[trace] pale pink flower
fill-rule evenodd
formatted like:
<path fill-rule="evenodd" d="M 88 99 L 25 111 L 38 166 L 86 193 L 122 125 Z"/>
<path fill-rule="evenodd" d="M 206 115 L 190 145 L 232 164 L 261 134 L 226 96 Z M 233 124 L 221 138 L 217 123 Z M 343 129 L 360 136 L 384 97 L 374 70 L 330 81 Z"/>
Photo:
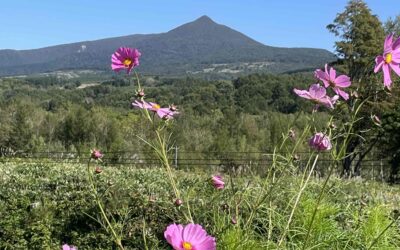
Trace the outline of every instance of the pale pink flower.
<path fill-rule="evenodd" d="M 328 136 L 320 132 L 318 133 L 316 133 L 309 141 L 309 145 L 316 150 L 321 151 L 327 151 L 331 149 L 332 147 L 332 145 Z"/>
<path fill-rule="evenodd" d="M 348 100 L 349 98 L 349 94 L 342 90 L 342 88 L 346 88 L 350 86 L 351 84 L 350 78 L 346 75 L 340 75 L 336 77 L 336 71 L 332 66 L 329 70 L 327 64 L 325 64 L 325 71 L 318 69 L 315 72 L 315 76 L 325 84 L 323 85 L 327 88 L 330 86 L 334 90 L 336 94 L 340 95 L 344 100 Z"/>
<path fill-rule="evenodd" d="M 136 101 L 132 103 L 132 107 L 133 106 L 143 109 L 146 109 L 151 111 L 157 114 L 160 118 L 165 119 L 171 119 L 176 115 L 180 113 L 176 111 L 174 111 L 169 107 L 167 108 L 162 108 L 159 104 L 151 102 L 141 101 L 134 100 Z"/>
<path fill-rule="evenodd" d="M 195 224 L 188 224 L 185 226 L 178 224 L 170 224 L 164 233 L 164 237 L 174 250 L 216 250 L 216 242 L 214 237 L 209 236 L 205 230 L 203 229 L 201 225 Z"/>
<path fill-rule="evenodd" d="M 70 247 L 68 244 L 64 244 L 62 247 L 62 250 L 77 250 L 77 248 L 76 247 L 71 245 Z"/>
<path fill-rule="evenodd" d="M 374 70 L 375 74 L 376 73 L 381 70 L 383 71 L 384 82 L 384 86 L 390 89 L 392 82 L 391 78 L 390 69 L 394 71 L 399 77 L 400 75 L 400 37 L 395 39 L 393 34 L 391 34 L 386 37 L 384 44 L 384 51 L 383 55 L 377 56 L 375 60 L 376 64 Z"/>
<path fill-rule="evenodd" d="M 143 101 L 145 100 L 141 101 L 135 100 L 132 104 L 133 107 L 137 107 L 142 109 L 146 109 L 150 110 L 152 107 L 152 106 L 149 102 Z"/>
<path fill-rule="evenodd" d="M 112 54 L 112 61 L 111 66 L 113 71 L 120 72 L 118 71 L 127 69 L 127 74 L 129 74 L 133 67 L 135 67 L 139 65 L 139 59 L 141 55 L 141 54 L 138 50 L 134 48 L 120 47 L 117 51 Z"/>
<path fill-rule="evenodd" d="M 326 89 L 322 86 L 319 84 L 312 84 L 309 89 L 308 91 L 304 90 L 302 90 L 294 89 L 294 92 L 299 96 L 306 99 L 313 101 L 317 106 L 319 105 L 323 105 L 327 107 L 332 109 L 334 108 L 334 104 L 338 98 L 339 97 L 334 97 L 332 98 L 326 95 Z"/>
<path fill-rule="evenodd" d="M 224 186 L 225 184 L 221 176 L 219 175 L 213 175 L 211 179 L 212 181 L 213 186 L 217 189 L 220 190 L 220 189 L 224 189 Z"/>

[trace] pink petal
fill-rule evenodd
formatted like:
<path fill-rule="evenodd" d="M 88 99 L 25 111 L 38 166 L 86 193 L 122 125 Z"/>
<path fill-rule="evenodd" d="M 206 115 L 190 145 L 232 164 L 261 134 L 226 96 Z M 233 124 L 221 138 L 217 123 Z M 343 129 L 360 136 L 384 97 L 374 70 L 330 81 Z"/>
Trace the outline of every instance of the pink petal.
<path fill-rule="evenodd" d="M 393 33 L 389 35 L 385 38 L 384 47 L 384 54 L 388 53 L 392 51 L 393 39 Z"/>
<path fill-rule="evenodd" d="M 325 97 L 318 100 L 319 103 L 322 104 L 327 107 L 333 109 L 334 107 L 332 102 L 330 98 L 326 96 Z"/>
<path fill-rule="evenodd" d="M 383 71 L 384 81 L 384 86 L 388 87 L 389 89 L 390 87 L 392 82 L 390 74 L 389 66 L 386 64 L 385 63 L 382 67 Z"/>
<path fill-rule="evenodd" d="M 310 86 L 309 93 L 312 99 L 318 99 L 322 98 L 326 96 L 326 89 L 318 84 L 313 84 Z"/>
<path fill-rule="evenodd" d="M 169 108 L 158 108 L 160 109 L 156 109 L 156 111 L 157 115 L 161 118 L 172 118 L 171 114 L 169 113 L 171 113 Z"/>
<path fill-rule="evenodd" d="M 385 61 L 384 57 L 380 55 L 381 56 L 377 56 L 375 59 L 376 64 L 374 68 L 374 73 L 377 73 L 381 68 L 385 62 Z"/>
<path fill-rule="evenodd" d="M 182 244 L 183 240 L 182 236 L 183 226 L 181 225 L 180 225 L 173 224 L 169 225 L 164 233 L 164 236 L 168 243 L 175 249 L 182 249 Z"/>
<path fill-rule="evenodd" d="M 332 67 L 331 66 L 329 73 L 330 80 L 329 78 L 330 81 L 334 81 L 336 78 L 336 70 Z"/>
<path fill-rule="evenodd" d="M 310 96 L 309 92 L 305 90 L 301 90 L 296 89 L 292 90 L 299 96 L 306 99 L 312 99 Z"/>
<path fill-rule="evenodd" d="M 348 100 L 349 98 L 349 94 L 339 88 L 336 88 L 334 89 L 337 94 L 341 96 L 344 100 Z"/>
<path fill-rule="evenodd" d="M 326 88 L 327 87 L 329 86 L 329 75 L 323 71 L 319 69 L 317 69 L 314 73 L 316 78 L 317 78 L 323 82 Z"/>
<path fill-rule="evenodd" d="M 198 250 L 215 250 L 216 248 L 216 243 L 215 238 L 208 236 L 207 237 L 202 243 L 201 243 L 197 245 L 195 249 Z"/>
<path fill-rule="evenodd" d="M 400 76 L 400 66 L 398 64 L 394 64 L 393 63 L 389 64 L 390 68 L 399 76 Z"/>
<path fill-rule="evenodd" d="M 186 225 L 182 233 L 182 237 L 184 241 L 190 242 L 192 245 L 196 245 L 197 242 L 198 244 L 200 239 L 201 241 L 203 236 L 204 238 L 207 234 L 203 228 L 199 225 L 190 223 Z"/>
<path fill-rule="evenodd" d="M 339 87 L 346 88 L 344 87 L 349 87 L 351 84 L 350 77 L 349 77 L 345 75 L 342 75 L 338 76 L 335 80 L 335 85 Z"/>
<path fill-rule="evenodd" d="M 393 43 L 392 48 L 394 50 L 400 49 L 400 37 L 398 37 L 396 41 Z"/>
<path fill-rule="evenodd" d="M 398 64 L 400 63 L 400 48 L 397 50 L 392 52 L 392 62 L 394 62 Z"/>

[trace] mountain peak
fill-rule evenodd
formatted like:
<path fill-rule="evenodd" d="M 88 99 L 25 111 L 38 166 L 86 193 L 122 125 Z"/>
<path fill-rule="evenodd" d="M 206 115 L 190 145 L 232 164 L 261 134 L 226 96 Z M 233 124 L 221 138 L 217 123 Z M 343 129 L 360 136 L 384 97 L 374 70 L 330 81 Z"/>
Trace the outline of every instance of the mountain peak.
<path fill-rule="evenodd" d="M 200 17 L 193 22 L 198 23 L 214 23 L 215 25 L 215 22 L 209 17 L 210 16 L 204 15 Z"/>

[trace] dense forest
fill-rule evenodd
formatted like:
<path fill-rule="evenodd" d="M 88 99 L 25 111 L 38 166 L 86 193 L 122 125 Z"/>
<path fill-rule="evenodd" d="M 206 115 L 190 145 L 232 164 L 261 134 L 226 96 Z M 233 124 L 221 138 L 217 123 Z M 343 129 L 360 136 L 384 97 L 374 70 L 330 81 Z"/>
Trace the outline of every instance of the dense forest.
<path fill-rule="evenodd" d="M 136 82 L 128 77 L 116 75 L 108 80 L 95 81 L 84 79 L 69 79 L 49 76 L 43 77 L 5 78 L 1 79 L 0 140 L 1 153 L 5 155 L 22 153 L 71 152 L 83 156 L 93 148 L 99 148 L 106 152 L 115 152 L 111 155 L 116 159 L 127 152 L 143 155 L 151 154 L 145 143 L 138 138 L 143 135 L 151 136 L 151 131 L 141 119 L 140 111 L 132 108 L 131 103 L 135 98 Z M 300 133 L 312 116 L 313 105 L 307 102 L 302 102 L 293 92 L 294 87 L 302 89 L 314 81 L 312 72 L 279 75 L 257 74 L 240 77 L 232 81 L 223 80 L 209 81 L 193 78 L 169 78 L 145 76 L 140 76 L 146 95 L 146 100 L 157 102 L 162 106 L 177 105 L 180 115 L 171 122 L 171 145 L 179 148 L 181 158 L 187 152 L 198 152 L 198 157 L 220 156 L 225 152 L 272 152 L 282 136 L 290 130 Z M 380 153 L 380 146 L 392 144 L 397 137 L 377 137 L 378 134 L 391 133 L 398 128 L 396 123 L 389 122 L 400 118 L 399 110 L 385 108 L 389 111 L 384 114 L 380 113 L 381 106 L 392 107 L 393 99 L 380 104 L 374 103 L 364 112 L 367 118 L 375 110 L 384 123 L 381 127 L 375 125 L 373 120 L 368 118 L 363 124 L 368 132 L 362 136 L 372 138 L 373 146 L 362 144 L 357 152 L 362 155 L 367 147 L 369 151 L 361 160 L 373 157 L 377 160 L 381 158 L 390 160 L 391 156 L 385 154 L 387 147 Z M 315 118 L 320 127 L 326 126 L 329 118 L 329 110 L 327 109 Z M 345 116 L 349 105 L 343 102 L 336 111 Z M 300 151 L 307 151 L 308 147 L 304 145 Z M 371 142 L 366 137 L 364 142 Z M 231 153 L 230 158 L 236 158 Z"/>
<path fill-rule="evenodd" d="M 1 138 L 0 144 L 3 152 L 20 150 L 29 152 L 50 151 L 69 151 L 82 153 L 93 147 L 101 148 L 107 151 L 140 151 L 143 147 L 136 136 L 146 130 L 140 120 L 140 111 L 131 109 L 130 104 L 135 97 L 133 80 L 116 76 L 114 78 L 103 82 L 96 86 L 81 88 L 79 81 L 71 81 L 48 77 L 19 79 L 11 78 L 1 79 Z M 292 90 L 294 86 L 301 87 L 313 80 L 312 74 L 274 75 L 257 75 L 242 76 L 233 81 L 207 81 L 193 78 L 161 79 L 157 77 L 143 77 L 146 98 L 165 106 L 176 104 L 181 113 L 173 127 L 173 142 L 183 150 L 202 151 L 271 151 L 275 142 L 292 126 L 301 129 L 309 115 L 299 110 L 311 110 L 311 105 L 298 101 Z"/>

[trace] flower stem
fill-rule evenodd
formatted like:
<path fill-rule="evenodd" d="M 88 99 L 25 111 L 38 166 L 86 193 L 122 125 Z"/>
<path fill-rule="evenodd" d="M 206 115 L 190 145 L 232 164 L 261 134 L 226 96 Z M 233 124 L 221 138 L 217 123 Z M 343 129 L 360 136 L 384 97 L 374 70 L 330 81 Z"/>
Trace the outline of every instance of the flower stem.
<path fill-rule="evenodd" d="M 315 206 L 310 223 L 309 224 L 307 231 L 306 239 L 305 240 L 302 248 L 303 250 L 306 248 L 308 241 L 312 228 L 313 223 L 319 207 L 321 201 L 326 187 L 329 180 L 332 174 L 334 168 L 331 166 L 327 177 L 325 181 L 324 182 L 323 186 L 318 198 L 317 203 Z"/>
<path fill-rule="evenodd" d="M 160 147 L 158 151 L 157 152 L 159 155 L 161 161 L 167 171 L 170 183 L 173 189 L 175 194 L 175 198 L 179 199 L 181 198 L 180 195 L 179 190 L 178 190 L 174 179 L 173 176 L 172 170 L 170 166 L 166 150 L 166 145 L 165 140 L 161 135 L 159 130 L 155 130 L 156 136 L 157 134 L 157 139 Z"/>
<path fill-rule="evenodd" d="M 91 159 L 90 158 L 87 165 L 87 169 L 90 185 L 91 187 L 93 192 L 94 192 L 97 205 L 99 208 L 102 216 L 104 220 L 105 220 L 108 227 L 105 228 L 107 232 L 109 228 L 110 229 L 115 242 L 119 248 L 119 249 L 124 250 L 124 248 L 121 242 L 121 240 L 118 236 L 111 224 L 108 218 L 105 213 L 103 206 L 98 195 L 98 193 L 93 179 L 93 175 L 91 171 L 90 170 L 90 163 Z"/>
<path fill-rule="evenodd" d="M 300 200 L 301 196 L 307 185 L 315 167 L 319 156 L 319 154 L 317 154 L 315 158 L 309 173 L 307 177 L 297 196 L 288 221 L 283 233 L 279 241 L 278 246 L 282 246 L 281 245 L 285 237 L 290 225 L 295 211 Z"/>

